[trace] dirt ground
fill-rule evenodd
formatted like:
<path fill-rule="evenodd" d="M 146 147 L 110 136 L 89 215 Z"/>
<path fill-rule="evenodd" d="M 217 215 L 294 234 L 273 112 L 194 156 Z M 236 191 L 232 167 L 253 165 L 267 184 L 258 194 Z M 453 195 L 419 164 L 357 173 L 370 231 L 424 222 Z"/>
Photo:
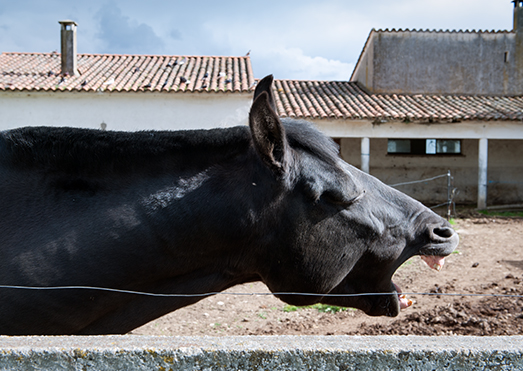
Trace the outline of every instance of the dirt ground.
<path fill-rule="evenodd" d="M 323 312 L 313 308 L 291 308 L 273 296 L 265 295 L 234 296 L 226 293 L 268 293 L 266 286 L 261 283 L 252 283 L 234 287 L 222 294 L 207 298 L 191 306 L 183 308 L 134 330 L 131 334 L 194 336 L 199 335 L 219 336 L 242 335 L 374 335 L 382 334 L 415 335 L 523 335 L 523 298 L 513 297 L 492 297 L 474 296 L 408 295 L 415 303 L 395 318 L 369 317 L 358 310 L 350 309 L 335 313 Z M 456 219 L 455 228 L 460 236 L 460 244 L 455 253 L 447 258 L 444 268 L 439 272 L 429 269 L 419 257 L 414 257 L 400 267 L 393 279 L 405 292 L 417 293 L 491 294 L 523 295 L 523 218 L 484 217 L 475 216 Z"/>

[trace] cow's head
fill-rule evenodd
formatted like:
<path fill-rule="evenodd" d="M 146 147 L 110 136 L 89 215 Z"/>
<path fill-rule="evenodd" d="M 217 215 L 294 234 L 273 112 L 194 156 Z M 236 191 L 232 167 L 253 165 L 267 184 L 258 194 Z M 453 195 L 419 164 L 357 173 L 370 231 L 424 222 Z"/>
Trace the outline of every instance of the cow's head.
<path fill-rule="evenodd" d="M 447 222 L 417 201 L 348 164 L 339 157 L 336 144 L 304 121 L 278 119 L 271 89 L 272 75 L 260 81 L 256 89 L 249 120 L 254 146 L 262 163 L 271 172 L 277 193 L 276 200 L 266 208 L 264 223 L 268 231 L 260 276 L 270 289 L 286 302 L 297 305 L 305 305 L 317 302 L 358 308 L 370 315 L 397 315 L 400 309 L 410 304 L 399 295 L 399 288 L 392 283 L 392 277 L 398 267 L 412 256 L 421 255 L 433 268 L 440 269 L 443 264 L 443 258 L 451 253 L 458 244 L 458 236 Z M 348 297 L 277 294 L 285 292 L 332 294 L 382 294 Z M 279 228 L 270 228 L 273 223 L 279 223 Z"/>

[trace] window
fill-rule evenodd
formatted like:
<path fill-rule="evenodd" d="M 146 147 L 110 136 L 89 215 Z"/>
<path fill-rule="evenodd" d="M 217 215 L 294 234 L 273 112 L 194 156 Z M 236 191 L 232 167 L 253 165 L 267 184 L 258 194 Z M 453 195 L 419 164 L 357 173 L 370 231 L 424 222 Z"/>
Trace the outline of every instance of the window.
<path fill-rule="evenodd" d="M 388 146 L 387 150 L 388 154 L 405 154 L 424 155 L 447 154 L 461 154 L 461 140 L 447 139 L 388 139 Z"/>

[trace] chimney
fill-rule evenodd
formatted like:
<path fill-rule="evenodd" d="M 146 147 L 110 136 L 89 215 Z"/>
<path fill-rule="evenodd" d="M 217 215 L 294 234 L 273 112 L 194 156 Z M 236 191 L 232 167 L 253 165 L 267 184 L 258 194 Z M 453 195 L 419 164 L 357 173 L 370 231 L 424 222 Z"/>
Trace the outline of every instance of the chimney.
<path fill-rule="evenodd" d="M 68 19 L 63 21 L 58 21 L 61 25 L 61 71 L 62 75 L 78 76 L 79 74 L 77 70 L 77 54 L 76 31 L 77 23 Z"/>
<path fill-rule="evenodd" d="M 511 0 L 514 4 L 513 19 L 513 31 L 516 32 L 523 32 L 523 0 Z"/>

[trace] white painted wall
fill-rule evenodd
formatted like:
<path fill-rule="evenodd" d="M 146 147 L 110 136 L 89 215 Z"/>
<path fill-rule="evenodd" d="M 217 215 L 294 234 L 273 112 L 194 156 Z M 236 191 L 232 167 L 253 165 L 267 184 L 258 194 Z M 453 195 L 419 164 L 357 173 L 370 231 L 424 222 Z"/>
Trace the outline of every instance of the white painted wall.
<path fill-rule="evenodd" d="M 323 132 L 327 135 L 338 138 L 428 138 L 441 139 L 445 138 L 450 139 L 478 139 L 482 138 L 497 139 L 523 139 L 523 124 L 519 121 L 466 121 L 454 123 L 437 123 L 427 124 L 396 122 L 387 122 L 379 124 L 375 124 L 367 120 L 348 120 L 344 122 L 341 120 L 310 120 Z"/>
<path fill-rule="evenodd" d="M 99 129 L 102 122 L 107 125 L 107 130 L 121 130 L 125 131 L 142 130 L 168 130 L 225 127 L 247 124 L 248 114 L 252 100 L 252 94 L 228 93 L 190 93 L 96 92 L 0 92 L 0 131 L 25 126 L 67 126 Z"/>

